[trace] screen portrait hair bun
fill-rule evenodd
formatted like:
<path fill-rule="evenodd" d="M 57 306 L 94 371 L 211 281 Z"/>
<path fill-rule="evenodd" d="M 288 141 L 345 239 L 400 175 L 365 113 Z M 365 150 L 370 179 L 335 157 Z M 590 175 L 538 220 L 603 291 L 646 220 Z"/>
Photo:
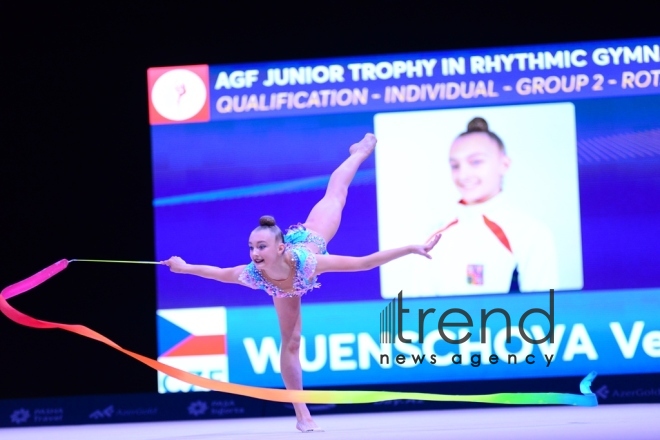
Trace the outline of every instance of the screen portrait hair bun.
<path fill-rule="evenodd" d="M 480 117 L 475 117 L 468 123 L 467 130 L 468 133 L 475 132 L 489 132 L 489 128 L 487 123 L 486 120 Z"/>
<path fill-rule="evenodd" d="M 480 117 L 475 117 L 468 123 L 466 131 L 458 136 L 459 138 L 465 136 L 469 135 L 473 133 L 484 133 L 493 140 L 495 141 L 502 152 L 505 152 L 505 148 L 503 143 L 499 136 L 489 130 L 488 124 L 484 118 Z"/>

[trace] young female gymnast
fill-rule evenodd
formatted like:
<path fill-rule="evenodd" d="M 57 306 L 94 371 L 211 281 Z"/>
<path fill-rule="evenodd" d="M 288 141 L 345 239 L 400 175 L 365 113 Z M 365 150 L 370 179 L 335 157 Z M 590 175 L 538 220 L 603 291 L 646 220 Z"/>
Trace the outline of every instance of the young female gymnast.
<path fill-rule="evenodd" d="M 459 135 L 450 146 L 449 159 L 452 178 L 461 196 L 460 200 L 434 234 L 443 233 L 443 241 L 434 252 L 437 257 L 427 266 L 427 277 L 418 276 L 415 280 L 427 279 L 426 285 L 407 288 L 421 295 L 446 295 L 492 293 L 506 293 L 513 290 L 524 292 L 542 292 L 558 288 L 558 277 L 556 247 L 551 230 L 539 219 L 534 217 L 508 197 L 503 189 L 504 181 L 512 162 L 500 137 L 491 131 L 485 119 L 477 117 L 470 121 L 465 132 Z M 531 179 L 529 191 L 533 191 Z"/>
<path fill-rule="evenodd" d="M 317 276 L 326 272 L 341 272 L 366 271 L 409 254 L 417 254 L 430 258 L 429 253 L 440 239 L 440 234 L 433 235 L 424 245 L 414 245 L 378 252 L 362 257 L 328 255 L 326 247 L 338 230 L 349 186 L 360 165 L 372 152 L 376 144 L 376 137 L 368 133 L 362 140 L 349 148 L 350 156 L 332 173 L 324 197 L 314 206 L 305 223 L 291 227 L 284 235 L 271 216 L 263 216 L 257 228 L 253 230 L 249 238 L 251 263 L 230 268 L 223 268 L 201 265 L 191 265 L 175 255 L 162 263 L 170 267 L 172 272 L 190 274 L 223 282 L 241 284 L 254 289 L 262 289 L 272 296 L 278 317 L 281 334 L 281 350 L 280 361 L 282 378 L 287 389 L 302 390 L 302 371 L 299 356 L 301 332 L 301 295 L 319 286 L 316 282 Z M 314 422 L 306 405 L 302 403 L 293 403 L 297 420 L 296 428 L 303 432 L 321 431 Z"/>

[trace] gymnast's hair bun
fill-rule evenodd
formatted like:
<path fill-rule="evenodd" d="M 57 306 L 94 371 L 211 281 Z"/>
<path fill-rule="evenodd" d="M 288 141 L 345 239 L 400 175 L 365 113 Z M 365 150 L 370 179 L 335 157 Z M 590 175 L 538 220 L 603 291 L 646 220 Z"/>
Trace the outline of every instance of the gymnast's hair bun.
<path fill-rule="evenodd" d="M 259 224 L 260 226 L 269 227 L 276 226 L 276 222 L 274 216 L 264 215 L 259 220 Z"/>
<path fill-rule="evenodd" d="M 467 129 L 467 133 L 478 132 L 489 132 L 489 128 L 486 120 L 480 117 L 474 117 L 468 124 Z"/>

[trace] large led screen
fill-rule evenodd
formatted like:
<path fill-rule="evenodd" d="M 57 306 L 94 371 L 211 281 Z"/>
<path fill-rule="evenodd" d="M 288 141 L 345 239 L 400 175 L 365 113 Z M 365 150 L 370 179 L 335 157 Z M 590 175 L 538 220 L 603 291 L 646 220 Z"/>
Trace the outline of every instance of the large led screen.
<path fill-rule="evenodd" d="M 428 259 L 412 254 L 370 271 L 321 274 L 321 287 L 303 295 L 301 359 L 305 386 L 323 386 L 579 376 L 595 370 L 602 374 L 660 373 L 660 143 L 660 38 L 647 39 L 230 65 L 200 65 L 150 68 L 148 74 L 152 150 L 156 255 L 161 261 L 177 254 L 189 263 L 228 267 L 250 263 L 248 237 L 262 215 L 273 215 L 282 229 L 304 222 L 313 206 L 323 197 L 331 174 L 349 155 L 349 147 L 370 132 L 379 140 L 373 154 L 361 165 L 350 187 L 339 230 L 327 247 L 331 255 L 364 256 L 381 250 L 422 243 L 437 232 L 443 235 Z M 249 385 L 281 387 L 278 320 L 271 299 L 265 291 L 172 272 L 162 266 L 157 272 L 159 360 L 205 377 Z M 159 392 L 201 391 L 160 373 Z M 464 135 L 475 124 L 483 131 Z M 482 142 L 498 146 L 487 152 Z"/>

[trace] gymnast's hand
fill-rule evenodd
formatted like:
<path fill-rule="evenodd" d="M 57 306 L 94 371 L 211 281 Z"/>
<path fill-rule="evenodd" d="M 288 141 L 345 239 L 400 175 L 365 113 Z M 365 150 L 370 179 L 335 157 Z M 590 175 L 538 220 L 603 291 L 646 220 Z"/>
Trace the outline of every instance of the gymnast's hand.
<path fill-rule="evenodd" d="M 432 258 L 429 253 L 435 246 L 438 242 L 442 234 L 438 233 L 430 237 L 424 245 L 415 245 L 411 247 L 412 253 L 418 254 L 426 257 L 430 259 Z"/>
<path fill-rule="evenodd" d="M 184 273 L 185 269 L 186 263 L 183 259 L 177 256 L 174 256 L 169 259 L 165 261 L 161 261 L 160 263 L 169 267 L 170 267 L 171 271 L 175 273 Z"/>

